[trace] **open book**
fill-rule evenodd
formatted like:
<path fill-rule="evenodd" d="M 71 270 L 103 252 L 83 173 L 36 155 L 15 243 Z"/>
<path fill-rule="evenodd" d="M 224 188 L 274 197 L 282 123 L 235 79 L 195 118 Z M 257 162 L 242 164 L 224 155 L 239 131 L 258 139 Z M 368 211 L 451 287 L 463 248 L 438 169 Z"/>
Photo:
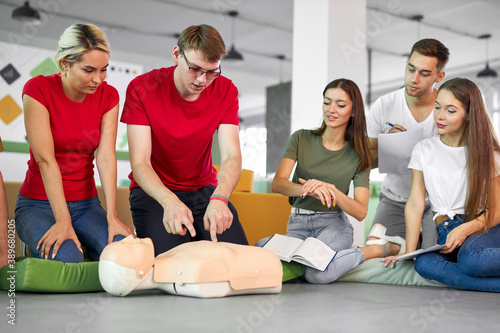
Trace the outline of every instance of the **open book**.
<path fill-rule="evenodd" d="M 313 268 L 324 271 L 336 254 L 337 253 L 321 241 L 315 238 L 311 237 L 304 240 L 279 234 L 275 234 L 263 247 L 273 252 L 282 260 L 288 262 L 292 261 L 292 260 Z"/>
<path fill-rule="evenodd" d="M 421 249 L 405 254 L 391 260 L 396 261 L 410 259 L 415 258 L 419 255 L 424 253 L 436 251 L 440 250 L 444 245 L 435 244 L 437 245 L 435 245 L 425 249 Z"/>

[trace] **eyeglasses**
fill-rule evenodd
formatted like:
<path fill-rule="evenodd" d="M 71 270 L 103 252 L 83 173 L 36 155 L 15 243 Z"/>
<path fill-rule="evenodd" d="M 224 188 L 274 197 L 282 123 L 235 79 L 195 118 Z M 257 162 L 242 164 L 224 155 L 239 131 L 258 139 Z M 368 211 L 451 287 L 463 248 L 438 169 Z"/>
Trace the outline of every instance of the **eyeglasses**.
<path fill-rule="evenodd" d="M 206 71 L 202 69 L 198 68 L 194 68 L 187 59 L 184 53 L 184 51 L 180 51 L 189 69 L 189 73 L 197 78 L 202 76 L 206 73 L 206 79 L 208 80 L 212 80 L 219 76 L 221 73 L 221 67 L 220 67 L 216 70 L 210 70 Z"/>

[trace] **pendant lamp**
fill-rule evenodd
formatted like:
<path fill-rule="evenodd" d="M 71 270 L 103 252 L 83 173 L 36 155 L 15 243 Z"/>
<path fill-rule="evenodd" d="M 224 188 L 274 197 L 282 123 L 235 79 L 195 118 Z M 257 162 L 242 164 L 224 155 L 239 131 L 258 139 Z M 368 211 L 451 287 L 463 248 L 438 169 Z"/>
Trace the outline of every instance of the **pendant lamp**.
<path fill-rule="evenodd" d="M 12 15 L 11 17 L 16 20 L 20 21 L 29 22 L 36 22 L 40 21 L 41 18 L 39 12 L 33 9 L 29 4 L 29 0 L 25 0 L 24 5 L 13 10 Z"/>
<path fill-rule="evenodd" d="M 229 11 L 228 14 L 232 19 L 232 29 L 231 42 L 231 46 L 224 58 L 225 61 L 227 61 L 235 63 L 239 63 L 243 61 L 243 56 L 240 52 L 236 50 L 234 41 L 235 39 L 235 20 L 238 15 L 239 15 L 238 11 Z"/>
<path fill-rule="evenodd" d="M 486 65 L 485 69 L 484 69 L 477 74 L 478 79 L 479 78 L 496 78 L 497 76 L 497 72 L 489 67 L 488 54 L 488 39 L 491 38 L 491 34 L 486 34 L 479 36 L 479 39 L 485 39 L 486 47 Z"/>

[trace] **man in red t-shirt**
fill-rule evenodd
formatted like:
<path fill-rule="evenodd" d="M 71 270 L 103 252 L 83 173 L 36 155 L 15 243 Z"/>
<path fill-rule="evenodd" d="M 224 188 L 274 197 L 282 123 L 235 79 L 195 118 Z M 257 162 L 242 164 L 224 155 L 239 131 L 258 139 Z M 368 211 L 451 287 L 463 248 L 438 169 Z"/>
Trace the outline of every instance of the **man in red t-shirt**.
<path fill-rule="evenodd" d="M 185 242 L 193 240 L 217 240 L 241 244 L 248 244 L 234 207 L 227 199 L 238 182 L 241 172 L 241 154 L 239 142 L 238 90 L 230 80 L 221 75 L 220 61 L 225 53 L 225 44 L 216 29 L 208 25 L 190 26 L 182 32 L 172 52 L 172 57 L 177 66 L 153 70 L 134 79 L 129 85 L 121 121 L 127 124 L 127 128 L 132 172 L 129 177 L 132 181 L 130 199 L 132 214 L 138 237 L 151 237 L 157 255 Z M 217 130 L 221 154 L 221 163 L 219 177 L 212 164 L 212 140 Z"/>

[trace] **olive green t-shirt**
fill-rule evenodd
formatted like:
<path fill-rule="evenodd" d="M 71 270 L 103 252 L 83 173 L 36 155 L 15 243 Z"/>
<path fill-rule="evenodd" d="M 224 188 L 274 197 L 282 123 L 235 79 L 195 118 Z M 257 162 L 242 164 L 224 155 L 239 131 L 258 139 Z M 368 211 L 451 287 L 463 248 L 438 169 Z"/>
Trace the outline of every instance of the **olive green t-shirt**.
<path fill-rule="evenodd" d="M 348 195 L 349 186 L 352 179 L 354 183 L 354 187 L 364 187 L 369 188 L 369 176 L 370 170 L 358 171 L 359 156 L 352 147 L 348 144 L 343 148 L 337 151 L 333 151 L 326 149 L 322 143 L 322 137 L 313 135 L 311 130 L 302 129 L 293 133 L 288 142 L 282 158 L 288 158 L 296 161 L 296 168 L 291 182 L 299 184 L 298 178 L 302 178 L 306 180 L 313 179 L 320 180 L 335 185 L 337 189 Z M 337 206 L 330 209 L 319 200 L 307 195 L 304 199 L 297 197 L 290 197 L 289 202 L 295 207 L 318 211 L 333 212 L 342 210 Z"/>

